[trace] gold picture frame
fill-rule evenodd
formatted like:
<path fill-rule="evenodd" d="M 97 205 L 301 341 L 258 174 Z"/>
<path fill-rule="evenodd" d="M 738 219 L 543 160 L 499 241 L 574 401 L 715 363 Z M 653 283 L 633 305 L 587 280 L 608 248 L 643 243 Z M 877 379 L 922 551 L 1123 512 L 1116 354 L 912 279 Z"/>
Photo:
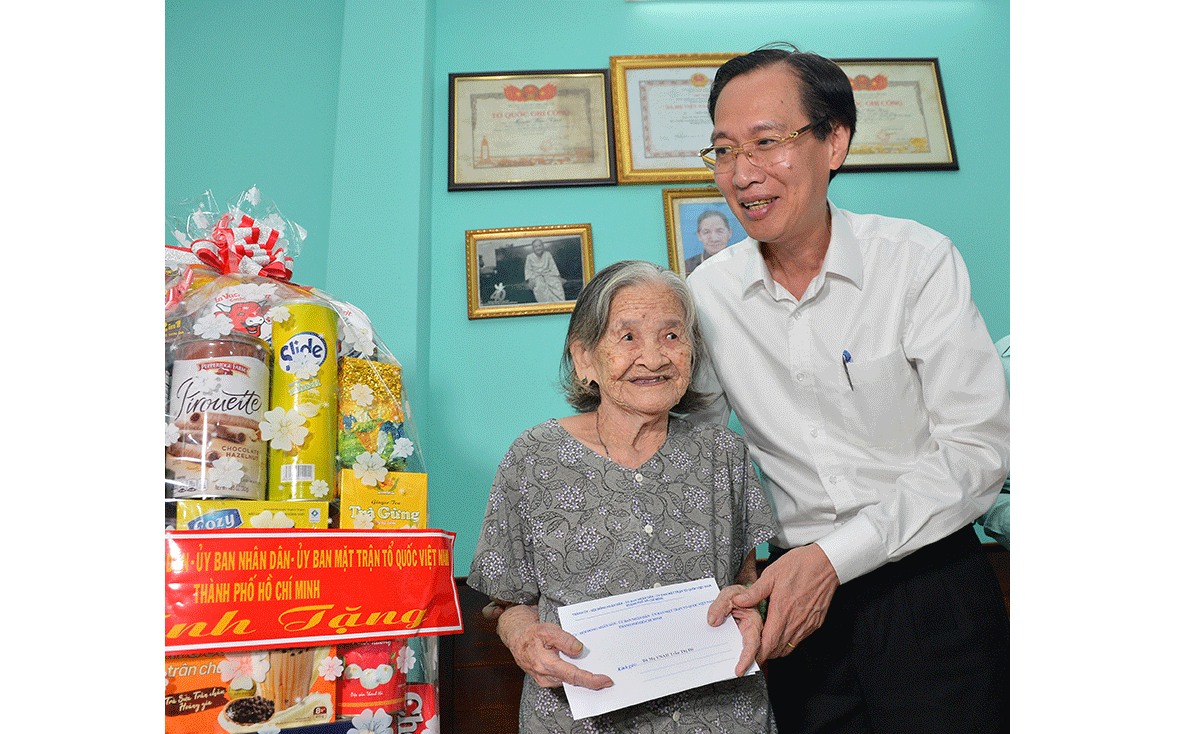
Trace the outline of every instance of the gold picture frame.
<path fill-rule="evenodd" d="M 670 269 L 686 277 L 703 261 L 719 251 L 745 239 L 747 235 L 716 187 L 707 187 L 663 189 L 663 199 Z M 729 234 L 723 246 L 718 238 L 718 225 L 721 220 L 725 221 Z M 702 236 L 702 226 L 710 233 Z M 713 251 L 707 254 L 707 248 Z"/>
<path fill-rule="evenodd" d="M 702 163 L 696 152 L 709 144 L 713 129 L 708 112 L 708 97 L 714 74 L 721 65 L 738 54 L 711 53 L 707 54 L 671 54 L 610 57 L 609 65 L 614 115 L 617 179 L 620 184 L 713 182 L 713 175 Z"/>
<path fill-rule="evenodd" d="M 580 290 L 594 274 L 591 224 L 585 224 L 468 230 L 466 236 L 469 319 L 507 317 L 571 312 Z M 534 251 L 534 242 L 541 242 L 541 253 Z"/>

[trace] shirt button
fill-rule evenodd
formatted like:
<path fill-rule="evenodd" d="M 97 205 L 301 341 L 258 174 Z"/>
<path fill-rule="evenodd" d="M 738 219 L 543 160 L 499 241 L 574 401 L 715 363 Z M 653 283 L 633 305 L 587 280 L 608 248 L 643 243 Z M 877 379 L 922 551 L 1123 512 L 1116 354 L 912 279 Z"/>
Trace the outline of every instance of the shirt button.
<path fill-rule="evenodd" d="M 818 437 L 819 433 L 819 429 L 813 428 L 810 433 L 813 438 Z"/>
<path fill-rule="evenodd" d="M 829 480 L 830 484 L 836 484 L 839 478 L 835 475 L 830 475 Z"/>
<path fill-rule="evenodd" d="M 797 373 L 796 377 L 797 381 L 801 381 L 800 382 L 804 381 L 805 377 L 804 373 L 800 372 L 802 373 Z"/>
<path fill-rule="evenodd" d="M 652 525 L 651 524 L 647 524 L 643 529 L 645 533 L 649 534 L 650 535 L 653 533 L 654 529 Z"/>

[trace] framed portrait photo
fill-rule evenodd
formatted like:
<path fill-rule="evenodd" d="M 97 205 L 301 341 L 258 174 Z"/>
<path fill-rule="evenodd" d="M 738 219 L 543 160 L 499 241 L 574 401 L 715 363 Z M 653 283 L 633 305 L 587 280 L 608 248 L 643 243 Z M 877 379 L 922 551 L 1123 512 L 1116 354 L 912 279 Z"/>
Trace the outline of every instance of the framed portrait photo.
<path fill-rule="evenodd" d="M 903 58 L 899 59 L 835 59 L 836 63 L 844 70 L 852 85 L 857 112 L 857 129 L 850 145 L 849 153 L 841 170 L 893 171 L 914 170 L 959 170 L 937 58 Z"/>
<path fill-rule="evenodd" d="M 519 316 L 571 312 L 582 287 L 594 274 L 591 224 L 471 230 L 466 231 L 469 319 Z"/>
<path fill-rule="evenodd" d="M 615 184 L 614 135 L 607 69 L 593 70 L 450 74 L 448 190 L 497 189 L 601 185 Z"/>
<path fill-rule="evenodd" d="M 727 205 L 724 198 L 716 187 L 699 187 L 695 188 L 663 189 L 663 196 L 670 269 L 686 277 L 705 260 L 748 236 Z"/>
<path fill-rule="evenodd" d="M 708 114 L 708 95 L 717 68 L 738 54 L 682 54 L 674 55 L 610 56 L 611 87 L 615 113 L 615 143 L 619 183 L 712 182 L 712 174 L 704 166 L 697 152 L 710 144 L 713 127 Z"/>

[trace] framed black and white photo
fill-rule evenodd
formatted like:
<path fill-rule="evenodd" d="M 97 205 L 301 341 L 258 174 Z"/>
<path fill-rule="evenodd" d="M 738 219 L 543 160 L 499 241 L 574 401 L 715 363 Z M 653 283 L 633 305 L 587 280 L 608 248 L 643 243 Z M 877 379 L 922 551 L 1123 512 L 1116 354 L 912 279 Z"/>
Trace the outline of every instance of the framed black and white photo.
<path fill-rule="evenodd" d="M 583 286 L 594 274 L 591 228 L 590 224 L 470 230 L 466 231 L 469 319 L 519 316 L 570 312 Z"/>

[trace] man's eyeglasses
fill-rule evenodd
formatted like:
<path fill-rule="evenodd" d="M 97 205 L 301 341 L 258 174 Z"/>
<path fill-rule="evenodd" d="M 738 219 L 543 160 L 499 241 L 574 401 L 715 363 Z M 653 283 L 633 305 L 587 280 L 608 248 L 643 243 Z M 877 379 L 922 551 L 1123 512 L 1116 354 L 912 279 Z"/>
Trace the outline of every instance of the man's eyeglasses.
<path fill-rule="evenodd" d="M 726 173 L 733 169 L 739 154 L 744 152 L 752 164 L 761 168 L 773 165 L 783 160 L 788 150 L 786 143 L 828 121 L 828 118 L 822 118 L 795 131 L 786 136 L 769 135 L 745 142 L 738 146 L 728 145 L 721 145 L 704 148 L 698 153 L 708 170 Z"/>

